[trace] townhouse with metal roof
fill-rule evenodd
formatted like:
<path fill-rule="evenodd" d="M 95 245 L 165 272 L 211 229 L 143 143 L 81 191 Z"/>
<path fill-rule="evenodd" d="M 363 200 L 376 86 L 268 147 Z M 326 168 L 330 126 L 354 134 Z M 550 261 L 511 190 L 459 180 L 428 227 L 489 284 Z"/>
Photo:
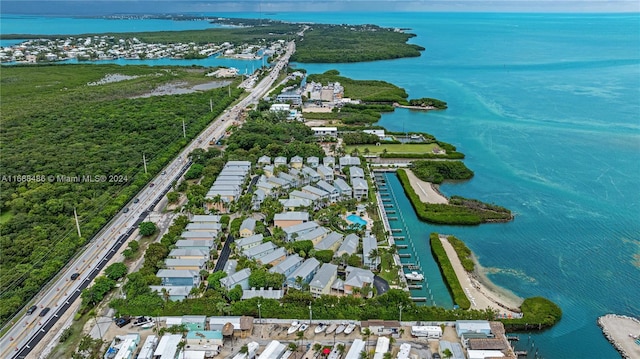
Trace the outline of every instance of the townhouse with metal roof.
<path fill-rule="evenodd" d="M 309 167 L 314 168 L 318 167 L 319 163 L 319 158 L 314 156 L 313 156 L 306 158 L 306 162 Z"/>
<path fill-rule="evenodd" d="M 305 207 L 309 207 L 313 204 L 311 200 L 299 198 L 290 198 L 288 199 L 280 199 L 279 201 L 283 206 L 284 209 L 289 211 L 293 211 L 300 208 Z"/>
<path fill-rule="evenodd" d="M 287 158 L 282 156 L 279 156 L 275 158 L 273 162 L 274 166 L 276 166 L 276 167 L 280 165 L 287 165 Z"/>
<path fill-rule="evenodd" d="M 255 186 L 256 188 L 261 190 L 267 195 L 273 195 L 276 193 L 277 189 L 275 185 L 274 184 L 267 181 L 265 177 L 263 180 L 264 175 L 256 182 Z"/>
<path fill-rule="evenodd" d="M 166 286 L 198 286 L 200 283 L 200 279 L 199 272 L 191 270 L 179 270 L 165 269 L 161 269 L 157 272 L 156 276 L 161 279 L 161 285 Z"/>
<path fill-rule="evenodd" d="M 333 182 L 334 178 L 335 178 L 333 169 L 324 165 L 319 165 L 316 169 L 317 172 L 321 179 L 327 182 Z"/>
<path fill-rule="evenodd" d="M 180 301 L 186 299 L 190 294 L 193 286 L 164 286 L 161 285 L 157 286 L 149 286 L 152 292 L 156 292 L 159 296 L 163 298 L 167 296 L 169 300 L 174 301 Z"/>
<path fill-rule="evenodd" d="M 164 260 L 166 269 L 182 270 L 193 270 L 198 271 L 205 269 L 206 267 L 207 260 L 201 258 L 197 259 L 188 259 L 172 258 L 168 258 Z"/>
<path fill-rule="evenodd" d="M 257 246 L 249 248 L 242 251 L 243 255 L 251 259 L 258 259 L 276 250 L 278 247 L 271 242 L 266 242 Z"/>
<path fill-rule="evenodd" d="M 274 175 L 275 170 L 275 166 L 271 165 L 266 165 L 262 168 L 263 170 L 263 172 L 266 177 L 270 177 Z"/>
<path fill-rule="evenodd" d="M 277 300 L 281 299 L 284 295 L 284 289 L 277 289 L 269 288 L 267 289 L 263 288 L 257 289 L 252 287 L 251 289 L 243 291 L 242 300 L 246 300 L 254 298 L 276 299 Z"/>
<path fill-rule="evenodd" d="M 176 248 L 196 249 L 200 249 L 210 251 L 215 248 L 215 244 L 214 240 L 186 240 L 178 240 L 175 244 Z"/>
<path fill-rule="evenodd" d="M 228 276 L 232 275 L 232 274 L 236 273 L 236 269 L 238 264 L 238 261 L 234 259 L 229 259 L 225 264 L 223 270 L 227 275 Z"/>
<path fill-rule="evenodd" d="M 335 251 L 339 247 L 342 242 L 343 236 L 339 233 L 333 231 L 328 234 L 316 244 L 313 246 L 317 250 L 330 250 Z"/>
<path fill-rule="evenodd" d="M 281 262 L 269 269 L 269 272 L 282 274 L 286 277 L 290 275 L 294 271 L 301 265 L 303 261 L 301 257 L 297 254 L 293 254 L 288 256 Z"/>
<path fill-rule="evenodd" d="M 365 236 L 362 241 L 363 253 L 363 265 L 369 267 L 370 269 L 374 269 L 378 266 L 379 262 L 379 257 L 370 257 L 370 254 L 373 249 L 378 250 L 377 242 L 376 238 L 372 236 Z"/>
<path fill-rule="evenodd" d="M 298 178 L 293 176 L 288 173 L 284 172 L 279 172 L 277 176 L 279 178 L 288 182 L 290 188 L 299 187 L 299 180 Z"/>
<path fill-rule="evenodd" d="M 298 183 L 297 187 L 302 187 L 300 186 L 308 185 L 310 182 L 310 178 L 299 170 L 295 168 L 290 168 L 288 172 L 290 175 L 298 179 Z"/>
<path fill-rule="evenodd" d="M 300 169 L 302 167 L 303 163 L 303 158 L 299 156 L 295 155 L 297 156 L 292 157 L 289 163 L 290 166 L 294 168 Z"/>
<path fill-rule="evenodd" d="M 241 161 L 235 160 L 237 161 L 229 161 L 225 164 L 224 168 L 239 168 L 246 169 L 248 172 L 251 168 L 251 162 L 249 161 Z"/>
<path fill-rule="evenodd" d="M 345 254 L 351 255 L 356 253 L 360 239 L 356 234 L 351 233 L 347 235 L 337 251 L 335 253 L 335 257 L 339 257 Z"/>
<path fill-rule="evenodd" d="M 267 182 L 272 184 L 275 186 L 284 190 L 288 190 L 290 187 L 290 183 L 287 181 L 283 179 L 278 177 L 273 176 L 267 178 Z"/>
<path fill-rule="evenodd" d="M 329 167 L 335 167 L 335 158 L 332 156 L 325 156 L 323 159 L 323 165 Z"/>
<path fill-rule="evenodd" d="M 206 250 L 200 249 L 180 248 L 176 248 L 171 250 L 168 256 L 169 258 L 186 259 L 201 259 L 210 260 L 210 252 Z"/>
<path fill-rule="evenodd" d="M 213 222 L 209 222 L 207 223 L 191 223 L 187 224 L 185 230 L 189 232 L 208 232 L 214 234 L 212 235 L 216 235 L 221 231 L 222 227 L 221 223 Z"/>
<path fill-rule="evenodd" d="M 257 221 L 253 218 L 249 217 L 249 218 L 244 219 L 240 226 L 239 233 L 241 237 L 247 237 L 251 236 L 255 234 L 256 222 Z"/>
<path fill-rule="evenodd" d="M 286 212 L 278 213 L 274 215 L 274 226 L 284 228 L 299 224 L 304 223 L 309 221 L 309 212 L 289 211 L 291 212 Z"/>
<path fill-rule="evenodd" d="M 330 294 L 331 290 L 331 286 L 337 277 L 337 272 L 338 266 L 330 263 L 324 263 L 317 272 L 309 284 L 310 292 L 314 297 L 318 297 L 323 294 Z"/>
<path fill-rule="evenodd" d="M 353 193 L 353 197 L 359 200 L 366 199 L 368 196 L 368 185 L 366 181 L 362 179 L 358 178 L 352 178 Z"/>
<path fill-rule="evenodd" d="M 347 266 L 345 270 L 346 276 L 344 283 L 344 294 L 353 294 L 353 289 L 357 288 L 361 289 L 365 287 L 372 287 L 374 279 L 374 274 L 369 270 L 351 266 Z"/>
<path fill-rule="evenodd" d="M 243 290 L 249 289 L 249 277 L 252 271 L 248 268 L 245 268 L 230 275 L 221 279 L 220 280 L 220 284 L 228 290 L 233 289 L 236 285 L 240 285 Z"/>
<path fill-rule="evenodd" d="M 320 201 L 320 197 L 318 195 L 312 194 L 308 192 L 303 192 L 298 190 L 294 190 L 289 193 L 289 198 L 293 199 L 296 198 L 305 199 L 311 201 L 312 203 L 316 203 Z"/>
<path fill-rule="evenodd" d="M 310 167 L 304 166 L 301 170 L 302 174 L 308 178 L 309 182 L 310 183 L 314 183 L 320 180 L 321 178 L 317 171 Z"/>
<path fill-rule="evenodd" d="M 350 185 L 345 181 L 341 178 L 336 178 L 334 181 L 334 187 L 338 190 L 340 199 L 345 200 L 353 198 L 353 191 Z"/>
<path fill-rule="evenodd" d="M 318 227 L 311 231 L 300 234 L 299 234 L 295 241 L 299 241 L 308 240 L 312 241 L 312 242 L 314 246 L 316 245 L 322 240 L 326 237 L 329 232 L 326 228 L 322 227 Z"/>
<path fill-rule="evenodd" d="M 183 231 L 180 236 L 182 239 L 189 240 L 211 240 L 215 238 L 217 233 L 213 232 L 201 231 Z"/>
<path fill-rule="evenodd" d="M 257 160 L 257 164 L 263 166 L 272 164 L 271 163 L 271 159 L 269 156 L 263 155 Z"/>
<path fill-rule="evenodd" d="M 191 219 L 191 222 L 195 224 L 212 223 L 219 223 L 221 219 L 221 215 L 193 215 Z"/>
<path fill-rule="evenodd" d="M 258 257 L 257 260 L 260 263 L 264 265 L 276 265 L 283 261 L 286 258 L 287 252 L 285 248 L 280 247 L 262 256 Z"/>
<path fill-rule="evenodd" d="M 255 235 L 247 237 L 241 238 L 235 241 L 236 247 L 239 250 L 243 251 L 248 249 L 259 245 L 262 244 L 263 238 L 264 238 L 263 234 L 255 234 Z"/>
<path fill-rule="evenodd" d="M 257 212 L 260 208 L 262 204 L 267 197 L 266 193 L 263 189 L 259 188 L 255 190 L 254 191 L 252 195 L 252 209 Z"/>
<path fill-rule="evenodd" d="M 339 165 L 340 169 L 351 166 L 359 166 L 361 165 L 360 158 L 358 157 L 353 157 L 349 155 L 345 155 L 339 159 Z"/>
<path fill-rule="evenodd" d="M 349 167 L 349 175 L 352 182 L 353 182 L 353 179 L 356 178 L 364 179 L 364 171 L 361 167 L 353 166 L 351 167 Z"/>
<path fill-rule="evenodd" d="M 318 196 L 321 200 L 325 199 L 329 200 L 330 198 L 330 193 L 319 188 L 309 185 L 305 186 L 301 189 L 301 191 L 307 193 L 312 194 Z"/>
<path fill-rule="evenodd" d="M 286 235 L 286 240 L 292 242 L 294 233 L 297 233 L 298 237 L 303 234 L 310 232 L 319 227 L 319 224 L 314 221 L 310 221 L 295 225 L 284 228 L 283 229 Z"/>
<path fill-rule="evenodd" d="M 327 182 L 323 180 L 319 181 L 315 184 L 316 187 L 329 193 L 329 199 L 331 203 L 334 203 L 338 201 L 340 196 L 340 192 L 334 186 Z"/>
<path fill-rule="evenodd" d="M 320 266 L 320 262 L 314 258 L 308 258 L 295 270 L 287 277 L 287 286 L 297 289 L 301 289 L 303 283 L 309 283 L 317 271 Z M 297 278 L 302 279 L 298 284 Z"/>

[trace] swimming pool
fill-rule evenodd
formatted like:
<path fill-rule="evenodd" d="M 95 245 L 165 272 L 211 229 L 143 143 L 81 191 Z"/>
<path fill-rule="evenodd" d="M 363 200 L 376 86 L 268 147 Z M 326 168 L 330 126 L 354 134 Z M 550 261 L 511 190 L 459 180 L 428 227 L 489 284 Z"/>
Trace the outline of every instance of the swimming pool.
<path fill-rule="evenodd" d="M 357 224 L 361 226 L 366 226 L 367 222 L 359 216 L 354 214 L 353 214 L 346 216 L 346 219 L 355 224 Z"/>

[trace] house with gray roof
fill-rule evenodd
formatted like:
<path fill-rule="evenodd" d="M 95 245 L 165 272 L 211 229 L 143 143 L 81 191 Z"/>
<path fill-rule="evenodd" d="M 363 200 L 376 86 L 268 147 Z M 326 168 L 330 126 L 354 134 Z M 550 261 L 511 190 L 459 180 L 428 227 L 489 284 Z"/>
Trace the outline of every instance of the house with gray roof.
<path fill-rule="evenodd" d="M 215 248 L 215 244 L 214 240 L 178 240 L 175 244 L 176 248 L 195 249 L 200 249 L 210 251 Z"/>
<path fill-rule="evenodd" d="M 379 256 L 374 258 L 370 257 L 370 254 L 373 249 L 378 250 L 377 242 L 376 238 L 372 236 L 367 236 L 363 238 L 362 248 L 363 246 L 363 265 L 368 267 L 372 270 L 376 268 L 380 262 Z"/>
<path fill-rule="evenodd" d="M 273 185 L 278 188 L 282 188 L 284 190 L 288 190 L 290 187 L 290 183 L 287 181 L 283 179 L 278 177 L 273 176 L 268 178 L 267 177 L 267 182 Z"/>
<path fill-rule="evenodd" d="M 304 207 L 309 207 L 313 204 L 311 200 L 299 198 L 290 198 L 288 199 L 280 199 L 279 201 L 283 206 L 285 210 L 292 211 Z"/>
<path fill-rule="evenodd" d="M 359 200 L 366 199 L 368 196 L 368 185 L 366 181 L 362 179 L 358 178 L 352 178 L 353 193 L 353 197 Z"/>
<path fill-rule="evenodd" d="M 331 286 L 337 277 L 337 265 L 329 263 L 324 263 L 317 272 L 309 284 L 310 292 L 314 297 L 318 297 L 324 294 L 330 294 L 331 290 Z"/>
<path fill-rule="evenodd" d="M 303 158 L 299 156 L 295 155 L 297 156 L 292 157 L 289 164 L 290 164 L 291 167 L 299 169 L 302 167 L 303 163 Z"/>
<path fill-rule="evenodd" d="M 201 258 L 199 259 L 186 259 L 172 258 L 168 258 L 164 260 L 166 269 L 182 270 L 191 270 L 198 271 L 205 269 L 206 267 L 207 260 Z"/>
<path fill-rule="evenodd" d="M 266 289 L 262 288 L 258 289 L 252 287 L 251 289 L 243 291 L 242 300 L 246 300 L 254 298 L 276 299 L 277 300 L 281 299 L 284 295 L 284 289 L 276 289 L 270 288 Z"/>
<path fill-rule="evenodd" d="M 335 167 L 335 158 L 331 156 L 327 156 L 323 158 L 323 165 L 329 167 Z"/>
<path fill-rule="evenodd" d="M 198 286 L 200 283 L 200 277 L 199 272 L 192 270 L 181 270 L 165 269 L 161 269 L 157 272 L 156 276 L 161 279 L 161 285 L 166 286 Z"/>
<path fill-rule="evenodd" d="M 295 177 L 298 179 L 298 183 L 296 187 L 300 187 L 306 185 L 310 183 L 310 178 L 299 170 L 295 168 L 290 168 L 288 172 L 291 176 Z"/>
<path fill-rule="evenodd" d="M 312 194 L 308 192 L 304 192 L 297 190 L 293 191 L 289 193 L 289 198 L 293 199 L 298 198 L 308 200 L 315 204 L 319 202 L 320 201 L 320 197 L 314 194 Z"/>
<path fill-rule="evenodd" d="M 340 169 L 342 169 L 346 167 L 355 166 L 359 166 L 361 165 L 360 158 L 358 157 L 353 157 L 349 155 L 340 158 L 339 161 L 339 165 Z"/>
<path fill-rule="evenodd" d="M 309 240 L 313 242 L 314 246 L 316 245 L 322 240 L 326 237 L 329 232 L 326 228 L 322 227 L 317 227 L 311 231 L 300 234 L 299 235 L 294 241 L 298 241 Z"/>
<path fill-rule="evenodd" d="M 222 216 L 218 215 L 193 215 L 191 219 L 192 224 L 193 223 L 219 223 Z"/>
<path fill-rule="evenodd" d="M 314 183 L 320 180 L 321 178 L 317 171 L 309 167 L 306 166 L 301 169 L 302 174 L 309 179 L 309 183 Z"/>
<path fill-rule="evenodd" d="M 236 273 L 236 269 L 238 264 L 238 261 L 234 259 L 229 259 L 225 264 L 223 271 L 229 276 L 235 273 Z"/>
<path fill-rule="evenodd" d="M 266 242 L 256 246 L 243 250 L 243 255 L 251 259 L 258 259 L 276 250 L 278 247 L 271 242 Z"/>
<path fill-rule="evenodd" d="M 331 203 L 334 203 L 338 201 L 340 196 L 340 193 L 337 188 L 336 188 L 331 184 L 323 180 L 316 182 L 315 187 L 316 187 L 320 189 L 329 193 L 329 199 Z"/>
<path fill-rule="evenodd" d="M 263 172 L 266 177 L 270 177 L 274 175 L 275 171 L 275 166 L 271 165 L 265 165 L 263 168 Z"/>
<path fill-rule="evenodd" d="M 365 287 L 372 287 L 374 279 L 374 274 L 369 270 L 364 269 L 350 266 L 347 266 L 345 270 L 346 276 L 344 283 L 344 294 L 348 295 L 353 293 L 353 289 L 356 288 L 361 289 Z"/>
<path fill-rule="evenodd" d="M 275 185 L 274 184 L 267 181 L 265 177 L 264 180 L 261 175 L 261 178 L 256 182 L 255 187 L 258 189 L 262 190 L 265 195 L 275 196 L 277 189 Z"/>
<path fill-rule="evenodd" d="M 271 159 L 269 156 L 263 155 L 265 156 L 262 156 L 258 159 L 257 164 L 260 166 L 270 165 L 271 163 Z"/>
<path fill-rule="evenodd" d="M 309 221 L 309 212 L 289 211 L 287 212 L 278 213 L 274 215 L 274 226 L 284 228 L 299 224 L 304 223 Z"/>
<path fill-rule="evenodd" d="M 151 292 L 156 292 L 160 297 L 164 298 L 165 292 L 169 300 L 174 301 L 181 301 L 188 298 L 193 287 L 191 286 L 150 286 Z"/>
<path fill-rule="evenodd" d="M 360 238 L 355 234 L 352 233 L 347 235 L 337 251 L 335 253 L 335 257 L 339 257 L 344 254 L 351 255 L 356 253 Z"/>
<path fill-rule="evenodd" d="M 303 192 L 318 196 L 321 200 L 325 199 L 329 200 L 330 198 L 330 193 L 319 188 L 309 185 L 302 187 L 302 192 Z"/>
<path fill-rule="evenodd" d="M 316 170 L 319 175 L 321 179 L 327 182 L 333 182 L 334 178 L 335 178 L 333 169 L 329 167 L 323 165 L 319 165 L 316 169 Z"/>
<path fill-rule="evenodd" d="M 349 175 L 351 179 L 352 183 L 354 178 L 359 178 L 364 180 L 364 171 L 361 167 L 353 166 L 351 167 L 349 167 Z"/>
<path fill-rule="evenodd" d="M 253 192 L 252 197 L 252 210 L 257 211 L 259 211 L 260 208 L 267 196 L 266 192 L 262 189 L 258 188 Z"/>
<path fill-rule="evenodd" d="M 249 287 L 249 277 L 252 271 L 248 268 L 243 269 L 229 276 L 225 277 L 220 280 L 221 285 L 228 290 L 233 289 L 236 285 L 240 285 L 243 290 L 247 290 Z"/>
<path fill-rule="evenodd" d="M 353 198 L 353 191 L 350 185 L 345 182 L 342 178 L 336 178 L 334 181 L 334 186 L 338 191 L 340 195 L 339 196 L 340 200 L 345 200 Z"/>
<path fill-rule="evenodd" d="M 287 277 L 303 263 L 302 258 L 297 254 L 293 254 L 285 258 L 282 262 L 281 262 L 269 269 L 269 272 L 282 274 Z"/>
<path fill-rule="evenodd" d="M 236 247 L 239 250 L 243 251 L 248 249 L 259 245 L 262 244 L 263 238 L 263 234 L 257 234 L 252 236 L 241 238 L 235 241 Z"/>
<path fill-rule="evenodd" d="M 168 256 L 169 258 L 186 259 L 201 259 L 210 260 L 210 251 L 200 249 L 180 248 L 176 248 L 171 250 Z"/>
<path fill-rule="evenodd" d="M 287 252 L 285 248 L 280 247 L 272 251 L 265 255 L 258 257 L 257 260 L 260 264 L 266 265 L 268 264 L 273 266 L 278 264 L 284 260 L 286 258 Z"/>
<path fill-rule="evenodd" d="M 229 161 L 225 164 L 224 168 L 229 169 L 243 169 L 247 171 L 250 171 L 251 167 L 251 162 L 249 161 Z"/>
<path fill-rule="evenodd" d="M 320 262 L 314 258 L 308 258 L 295 270 L 287 278 L 287 286 L 297 289 L 301 289 L 303 283 L 309 283 L 317 271 L 320 266 Z M 297 278 L 302 279 L 298 284 Z"/>
<path fill-rule="evenodd" d="M 186 231 L 195 232 L 208 232 L 214 235 L 215 236 L 221 231 L 222 227 L 221 223 L 211 222 L 207 223 L 188 223 L 185 229 Z"/>
<path fill-rule="evenodd" d="M 306 162 L 309 167 L 314 168 L 318 167 L 319 163 L 319 158 L 314 156 L 313 156 L 306 158 Z"/>
<path fill-rule="evenodd" d="M 277 176 L 288 183 L 289 183 L 289 188 L 299 187 L 299 178 L 293 176 L 288 173 L 284 172 L 280 172 Z"/>
<path fill-rule="evenodd" d="M 180 236 L 182 239 L 189 240 L 212 240 L 216 237 L 217 233 L 213 232 L 201 231 L 183 231 Z"/>
<path fill-rule="evenodd" d="M 274 159 L 274 166 L 287 165 L 287 158 L 282 156 L 279 156 Z"/>
<path fill-rule="evenodd" d="M 239 233 L 241 237 L 247 237 L 251 236 L 255 234 L 256 222 L 257 221 L 253 218 L 249 217 L 249 218 L 244 219 L 240 226 Z"/>
<path fill-rule="evenodd" d="M 319 224 L 314 221 L 310 221 L 295 225 L 284 228 L 283 229 L 286 235 L 286 240 L 291 241 L 294 239 L 293 236 L 296 232 L 298 237 L 303 234 L 310 232 L 319 227 Z"/>
<path fill-rule="evenodd" d="M 317 250 L 331 250 L 335 252 L 342 242 L 342 235 L 334 231 L 332 231 L 322 239 L 313 247 Z"/>

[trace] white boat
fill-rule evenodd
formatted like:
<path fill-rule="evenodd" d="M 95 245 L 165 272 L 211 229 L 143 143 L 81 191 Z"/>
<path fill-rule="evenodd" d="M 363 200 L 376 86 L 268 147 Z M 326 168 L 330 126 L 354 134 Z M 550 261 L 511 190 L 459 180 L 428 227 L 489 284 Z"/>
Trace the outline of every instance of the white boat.
<path fill-rule="evenodd" d="M 337 328 L 337 325 L 333 323 L 329 325 L 326 330 L 326 333 L 329 334 L 333 333 Z"/>
<path fill-rule="evenodd" d="M 335 334 L 339 334 L 343 333 L 346 328 L 346 325 L 344 324 L 340 324 L 337 328 L 335 332 L 337 333 Z"/>
<path fill-rule="evenodd" d="M 348 335 L 352 333 L 356 327 L 356 324 L 354 323 L 349 323 L 345 329 L 344 331 L 345 335 Z"/>
<path fill-rule="evenodd" d="M 314 330 L 314 333 L 317 334 L 324 332 L 327 328 L 327 326 L 325 324 L 321 323 L 319 324 L 318 324 Z"/>
<path fill-rule="evenodd" d="M 303 332 L 307 329 L 308 329 L 309 325 L 305 323 L 303 323 L 303 325 L 302 323 L 298 329 L 298 331 Z"/>
<path fill-rule="evenodd" d="M 405 273 L 405 276 L 407 280 L 416 281 L 420 281 L 424 280 L 424 275 L 418 272 L 414 271 L 413 271 L 409 273 Z"/>
<path fill-rule="evenodd" d="M 291 325 L 287 332 L 287 334 L 292 334 L 296 332 L 300 326 L 300 323 L 297 321 L 293 321 Z"/>
<path fill-rule="evenodd" d="M 142 329 L 149 329 L 155 326 L 155 322 L 152 321 L 152 322 L 147 323 L 142 325 L 141 328 Z"/>

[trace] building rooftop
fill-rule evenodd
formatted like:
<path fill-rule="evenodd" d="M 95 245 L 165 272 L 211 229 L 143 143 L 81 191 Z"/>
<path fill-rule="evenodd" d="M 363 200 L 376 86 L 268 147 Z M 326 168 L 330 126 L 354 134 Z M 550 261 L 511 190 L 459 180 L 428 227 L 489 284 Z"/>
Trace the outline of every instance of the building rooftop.
<path fill-rule="evenodd" d="M 263 234 L 256 234 L 248 237 L 242 238 L 241 238 L 235 241 L 236 245 L 238 248 L 257 243 L 262 243 L 264 237 Z"/>
<path fill-rule="evenodd" d="M 270 252 L 265 255 L 258 258 L 258 261 L 265 265 L 277 260 L 282 257 L 286 257 L 287 253 L 286 249 L 280 247 Z"/>
<path fill-rule="evenodd" d="M 270 288 L 266 289 L 262 288 L 258 289 L 252 287 L 251 289 L 243 291 L 242 300 L 245 300 L 253 298 L 259 297 L 267 299 L 273 299 L 280 300 L 284 295 L 284 289 L 274 289 Z"/>
<path fill-rule="evenodd" d="M 285 220 L 300 220 L 305 221 L 305 222 L 309 220 L 309 213 L 305 212 L 294 211 L 290 212 L 284 212 L 275 214 L 274 219 L 274 221 Z"/>
<path fill-rule="evenodd" d="M 335 245 L 337 244 L 335 243 L 341 242 L 343 237 L 342 235 L 334 231 L 332 231 L 315 246 L 316 251 L 317 250 L 325 250 L 329 249 Z"/>
<path fill-rule="evenodd" d="M 334 275 L 336 275 L 338 266 L 330 263 L 324 263 L 317 272 L 309 284 L 311 287 L 320 288 L 324 288 L 328 285 L 332 284 Z"/>
<path fill-rule="evenodd" d="M 197 276 L 200 274 L 196 271 L 192 270 L 177 270 L 165 269 L 161 269 L 157 272 L 156 276 L 160 278 L 192 278 Z"/>
<path fill-rule="evenodd" d="M 356 253 L 360 239 L 359 238 L 356 234 L 350 233 L 352 234 L 347 235 L 339 248 L 336 252 L 336 256 L 340 256 L 344 253 L 351 255 L 352 254 Z"/>
<path fill-rule="evenodd" d="M 292 254 L 286 258 L 280 263 L 276 265 L 269 269 L 269 272 L 283 274 L 291 268 L 300 265 L 302 261 L 302 258 L 297 254 Z"/>
<path fill-rule="evenodd" d="M 256 220 L 252 218 L 246 218 L 242 223 L 240 227 L 240 231 L 245 230 L 247 230 L 254 231 L 256 226 Z"/>
<path fill-rule="evenodd" d="M 248 267 L 244 269 L 240 270 L 229 276 L 220 279 L 220 283 L 224 286 L 228 288 L 232 288 L 239 283 L 249 278 L 251 271 Z"/>
<path fill-rule="evenodd" d="M 320 263 L 317 259 L 313 258 L 309 258 L 305 260 L 301 266 L 297 268 L 294 272 L 290 274 L 288 278 L 290 278 L 294 279 L 298 277 L 300 277 L 304 278 L 317 269 L 320 264 Z"/>
<path fill-rule="evenodd" d="M 243 255 L 249 258 L 254 259 L 258 259 L 267 254 L 275 250 L 277 246 L 271 242 L 266 242 L 257 246 L 249 248 L 243 251 Z"/>

